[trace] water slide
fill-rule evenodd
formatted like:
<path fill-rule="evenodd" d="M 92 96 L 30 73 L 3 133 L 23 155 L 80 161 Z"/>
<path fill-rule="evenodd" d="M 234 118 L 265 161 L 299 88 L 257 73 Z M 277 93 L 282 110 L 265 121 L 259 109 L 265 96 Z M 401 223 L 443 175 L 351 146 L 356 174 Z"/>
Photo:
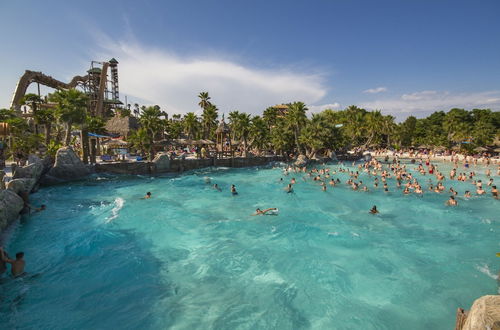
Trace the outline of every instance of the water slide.
<path fill-rule="evenodd" d="M 65 83 L 58 80 L 50 76 L 46 75 L 41 72 L 26 70 L 19 80 L 16 87 L 11 103 L 11 108 L 16 110 L 20 110 L 21 103 L 20 105 L 21 100 L 24 96 L 30 84 L 34 82 L 56 89 L 68 89 L 76 87 L 78 83 L 85 82 L 88 78 L 88 76 L 75 76 L 69 83 Z"/>

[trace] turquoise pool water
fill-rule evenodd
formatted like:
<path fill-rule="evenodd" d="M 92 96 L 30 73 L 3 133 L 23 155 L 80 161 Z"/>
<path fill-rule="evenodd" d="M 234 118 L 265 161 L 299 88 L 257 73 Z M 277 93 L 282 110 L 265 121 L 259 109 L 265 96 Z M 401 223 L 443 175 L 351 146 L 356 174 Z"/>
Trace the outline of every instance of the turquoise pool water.
<path fill-rule="evenodd" d="M 24 219 L 7 237 L 6 248 L 12 255 L 19 250 L 25 251 L 29 276 L 19 279 L 2 278 L 0 300 L 1 328 L 20 329 L 300 329 L 450 329 L 454 327 L 456 307 L 468 307 L 476 297 L 498 292 L 496 277 L 500 263 L 494 252 L 500 252 L 500 230 L 499 203 L 488 195 L 465 200 L 459 197 L 459 208 L 444 207 L 448 194 L 425 193 L 423 197 L 403 196 L 390 180 L 391 193 L 385 194 L 381 188 L 373 189 L 372 180 L 363 175 L 362 180 L 369 185 L 371 192 L 352 191 L 344 183 L 324 192 L 313 181 L 303 182 L 302 174 L 282 175 L 282 168 L 268 168 L 199 170 L 182 176 L 154 177 L 96 176 L 86 181 L 43 189 L 32 196 L 34 205 L 47 204 L 48 210 Z M 257 207 L 279 207 L 279 216 L 250 216 Z M 279 179 L 289 180 L 293 176 L 298 179 L 294 194 L 285 193 Z M 461 194 L 473 185 L 453 181 L 453 187 Z M 208 176 L 222 188 L 222 192 L 214 191 L 203 179 Z M 367 212 L 375 203 L 381 214 L 372 216 Z M 232 196 L 228 190 L 234 183 L 240 195 Z M 139 198 L 150 190 L 154 197 L 146 201 Z M 334 176 L 345 182 L 349 175 L 342 173 Z"/>

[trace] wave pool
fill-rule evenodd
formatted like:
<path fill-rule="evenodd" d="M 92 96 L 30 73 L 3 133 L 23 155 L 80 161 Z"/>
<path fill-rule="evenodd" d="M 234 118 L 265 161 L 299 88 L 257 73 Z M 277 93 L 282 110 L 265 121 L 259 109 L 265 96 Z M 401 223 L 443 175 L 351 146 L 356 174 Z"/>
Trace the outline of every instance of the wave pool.
<path fill-rule="evenodd" d="M 1 278 L 0 317 L 2 328 L 21 329 L 309 329 L 450 329 L 454 327 L 456 307 L 467 307 L 480 295 L 498 293 L 496 277 L 500 263 L 494 252 L 500 252 L 499 236 L 500 222 L 498 202 L 489 195 L 466 199 L 459 197 L 459 207 L 445 207 L 447 194 L 440 195 L 426 191 L 423 197 L 403 195 L 396 187 L 393 179 L 389 180 L 390 194 L 373 188 L 373 180 L 364 174 L 361 178 L 370 188 L 370 192 L 352 191 L 344 182 L 349 178 L 346 173 L 335 174 L 343 183 L 324 192 L 311 180 L 303 181 L 303 173 L 284 176 L 281 167 L 240 169 L 206 169 L 179 176 L 149 177 L 99 175 L 85 181 L 42 189 L 31 197 L 34 205 L 47 204 L 47 210 L 22 219 L 8 234 L 5 246 L 8 253 L 24 250 L 28 275 L 19 279 Z M 278 207 L 278 216 L 250 216 L 258 208 Z M 464 190 L 473 190 L 472 184 L 453 181 L 452 185 L 462 197 Z M 294 194 L 287 194 L 283 189 L 292 176 L 297 178 Z M 205 176 L 222 188 L 220 193 L 205 183 Z M 376 203 L 381 214 L 372 215 L 367 212 Z M 230 184 L 235 184 L 240 195 L 231 196 Z M 148 191 L 152 192 L 152 199 L 140 199 Z"/>

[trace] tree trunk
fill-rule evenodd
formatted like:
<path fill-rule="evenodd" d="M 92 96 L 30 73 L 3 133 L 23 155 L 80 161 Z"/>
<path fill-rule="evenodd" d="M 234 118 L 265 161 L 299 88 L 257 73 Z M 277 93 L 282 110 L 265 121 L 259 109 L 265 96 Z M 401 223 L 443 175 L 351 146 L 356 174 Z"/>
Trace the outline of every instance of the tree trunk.
<path fill-rule="evenodd" d="M 81 132 L 82 153 L 82 160 L 84 164 L 88 164 L 89 160 L 89 142 L 88 131 L 86 127 L 82 127 Z"/>
<path fill-rule="evenodd" d="M 154 157 L 154 143 L 152 139 L 150 142 L 149 158 L 149 161 L 153 161 Z"/>
<path fill-rule="evenodd" d="M 298 128 L 294 129 L 294 136 L 297 149 L 297 151 L 299 155 L 303 153 L 302 152 L 298 139 L 298 129 L 296 129 Z"/>
<path fill-rule="evenodd" d="M 51 123 L 49 122 L 47 123 L 45 123 L 45 144 L 47 147 L 50 143 L 51 133 Z"/>
<path fill-rule="evenodd" d="M 247 157 L 248 156 L 247 151 L 247 139 L 244 135 L 243 140 L 244 156 L 245 157 Z"/>
<path fill-rule="evenodd" d="M 90 162 L 94 164 L 96 163 L 96 152 L 97 142 L 98 138 L 94 139 L 91 139 L 90 142 Z"/>
<path fill-rule="evenodd" d="M 66 126 L 65 142 L 64 144 L 65 146 L 69 146 L 71 141 L 71 131 L 72 123 L 67 121 Z"/>

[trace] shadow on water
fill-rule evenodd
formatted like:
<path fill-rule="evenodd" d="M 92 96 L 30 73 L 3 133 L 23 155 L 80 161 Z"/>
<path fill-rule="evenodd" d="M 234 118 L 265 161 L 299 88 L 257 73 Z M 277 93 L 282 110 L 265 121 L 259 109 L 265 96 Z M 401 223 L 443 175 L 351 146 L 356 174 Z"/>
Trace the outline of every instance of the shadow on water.
<path fill-rule="evenodd" d="M 129 231 L 123 230 L 110 231 L 95 227 L 92 231 L 63 243 L 32 250 L 26 255 L 28 275 L 15 279 L 4 276 L 0 282 L 0 323 L 13 329 L 44 328 L 69 328 L 73 329 L 86 328 L 99 329 L 152 328 L 154 321 L 151 316 L 157 302 L 175 294 L 175 287 L 164 275 L 160 277 L 160 270 L 169 267 L 151 254 L 151 243 Z M 23 246 L 30 237 L 18 232 L 13 245 L 8 249 L 13 250 L 18 246 Z"/>

